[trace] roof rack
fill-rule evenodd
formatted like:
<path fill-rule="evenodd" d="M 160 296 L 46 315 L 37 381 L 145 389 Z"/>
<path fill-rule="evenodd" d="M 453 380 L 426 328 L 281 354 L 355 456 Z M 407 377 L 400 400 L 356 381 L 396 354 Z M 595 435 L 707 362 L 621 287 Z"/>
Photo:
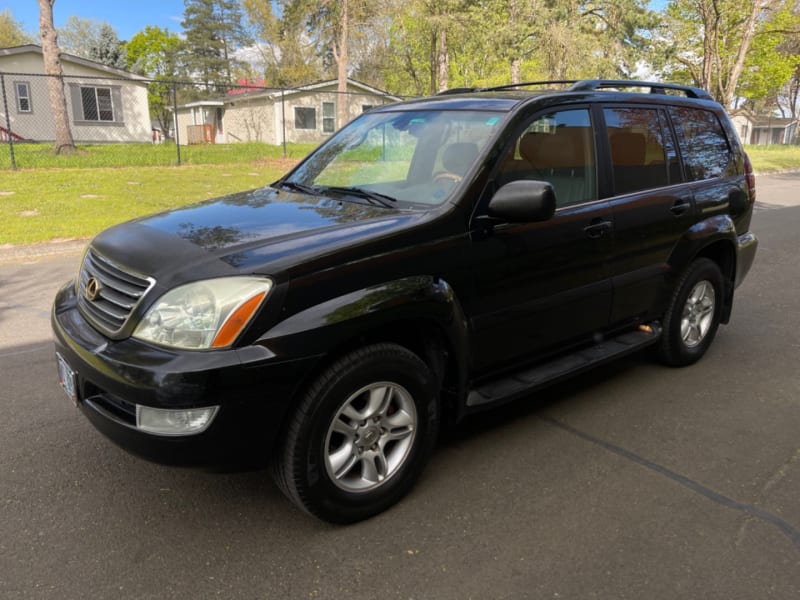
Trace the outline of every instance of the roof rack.
<path fill-rule="evenodd" d="M 614 80 L 594 79 L 574 82 L 567 91 L 593 91 L 606 88 L 627 88 L 636 87 L 649 88 L 651 94 L 666 94 L 668 89 L 683 92 L 687 97 L 698 99 L 713 100 L 712 96 L 706 91 L 699 88 L 677 84 L 631 80 Z"/>
<path fill-rule="evenodd" d="M 462 87 L 441 91 L 436 95 L 446 95 L 463 93 L 511 90 L 521 87 L 556 85 L 569 85 L 566 91 L 594 91 L 609 88 L 649 88 L 651 94 L 666 94 L 668 90 L 680 91 L 690 98 L 698 99 L 713 100 L 712 96 L 706 91 L 699 88 L 678 84 L 629 80 L 616 80 L 593 79 L 589 80 L 554 80 L 525 82 L 488 87 Z"/>
<path fill-rule="evenodd" d="M 436 95 L 444 95 L 474 92 L 484 92 L 510 90 L 521 87 L 554 85 L 558 84 L 563 85 L 570 84 L 574 84 L 578 82 L 577 80 L 549 80 L 547 81 L 538 81 L 524 82 L 513 84 L 506 84 L 498 86 L 484 87 L 464 87 L 445 90 L 437 93 Z"/>

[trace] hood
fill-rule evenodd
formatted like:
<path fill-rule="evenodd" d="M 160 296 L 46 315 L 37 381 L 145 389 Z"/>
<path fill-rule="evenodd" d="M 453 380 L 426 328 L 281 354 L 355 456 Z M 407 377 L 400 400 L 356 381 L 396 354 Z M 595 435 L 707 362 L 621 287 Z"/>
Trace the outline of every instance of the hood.
<path fill-rule="evenodd" d="M 191 270 L 180 279 L 195 279 L 242 272 L 259 272 L 270 274 L 341 248 L 380 236 L 424 218 L 425 213 L 404 211 L 279 190 L 268 187 L 231 195 L 124 223 L 106 230 L 95 238 L 93 245 L 99 252 L 129 268 L 163 281 L 171 275 Z"/>

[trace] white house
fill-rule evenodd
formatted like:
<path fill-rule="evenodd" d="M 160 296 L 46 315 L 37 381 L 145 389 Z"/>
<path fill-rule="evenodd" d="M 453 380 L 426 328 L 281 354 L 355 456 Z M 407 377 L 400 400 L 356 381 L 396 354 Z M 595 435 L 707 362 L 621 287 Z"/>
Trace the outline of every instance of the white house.
<path fill-rule="evenodd" d="M 755 145 L 790 144 L 795 141 L 798 124 L 798 120 L 789 118 L 778 117 L 773 115 L 757 115 L 745 109 L 736 109 L 729 114 L 742 143 Z"/>
<path fill-rule="evenodd" d="M 337 80 L 330 80 L 286 90 L 265 90 L 230 93 L 221 98 L 196 101 L 179 106 L 177 112 L 177 129 L 180 144 L 213 143 L 260 142 L 276 145 L 286 142 L 321 142 L 345 123 L 337 123 L 337 106 L 341 101 L 346 103 L 348 121 L 373 107 L 397 101 L 397 97 L 391 96 L 380 90 L 354 80 L 347 80 L 347 94 L 337 93 Z"/>
<path fill-rule="evenodd" d="M 138 75 L 79 57 L 62 53 L 61 57 L 70 126 L 74 140 L 79 143 L 149 142 L 153 138 L 149 113 L 147 79 Z M 55 132 L 41 47 L 36 44 L 0 49 L 0 78 L 5 102 L 0 102 L 0 136 L 7 140 L 9 133 L 16 141 L 54 141 Z"/>

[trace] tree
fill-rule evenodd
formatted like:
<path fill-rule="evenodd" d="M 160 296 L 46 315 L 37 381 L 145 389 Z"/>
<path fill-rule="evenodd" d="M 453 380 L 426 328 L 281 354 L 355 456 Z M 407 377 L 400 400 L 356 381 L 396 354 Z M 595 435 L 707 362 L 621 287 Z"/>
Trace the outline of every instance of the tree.
<path fill-rule="evenodd" d="M 105 22 L 95 19 L 85 19 L 71 14 L 67 19 L 63 26 L 57 30 L 60 42 L 60 47 L 63 52 L 86 58 L 89 58 L 91 47 L 97 44 L 100 34 L 101 28 Z"/>
<path fill-rule="evenodd" d="M 783 7 L 777 9 L 767 18 L 760 22 L 747 56 L 736 93 L 738 97 L 744 98 L 748 105 L 756 110 L 773 110 L 776 106 L 784 116 L 790 115 L 794 118 L 797 114 L 796 95 L 792 90 L 791 82 L 800 65 L 800 18 L 795 9 L 795 2 L 786 2 Z"/>
<path fill-rule="evenodd" d="M 323 72 L 322 58 L 317 52 L 316 46 L 307 32 L 303 15 L 299 14 L 294 3 L 281 1 L 273 2 L 262 0 L 242 0 L 250 24 L 257 42 L 256 46 L 263 62 L 263 74 L 266 80 L 276 86 L 284 87 L 304 84 L 320 78 Z"/>
<path fill-rule="evenodd" d="M 481 40 L 490 36 L 469 31 L 470 20 L 467 11 L 468 2 L 461 0 L 412 0 L 402 8 L 392 27 L 392 45 L 397 49 L 389 82 L 391 87 L 398 91 L 405 92 L 411 91 L 415 94 L 433 93 L 450 87 L 450 74 L 454 49 L 458 47 L 460 41 L 470 44 L 470 33 L 474 33 Z"/>
<path fill-rule="evenodd" d="M 197 72 L 208 90 L 212 84 L 231 84 L 233 80 L 233 51 L 237 48 L 251 43 L 251 39 L 243 24 L 243 15 L 239 2 L 235 0 L 184 0 L 185 8 L 182 24 L 186 35 L 187 61 L 192 71 Z"/>
<path fill-rule="evenodd" d="M 16 21 L 9 9 L 5 9 L 0 14 L 0 48 L 12 47 L 32 43 L 32 39 L 22 30 L 22 24 Z"/>
<path fill-rule="evenodd" d="M 641 62 L 656 20 L 645 0 L 409 0 L 398 6 L 391 27 L 393 52 L 390 56 L 387 80 L 389 89 L 401 93 L 432 93 L 447 87 L 487 86 L 533 79 L 563 79 L 630 76 Z"/>
<path fill-rule="evenodd" d="M 116 68 L 122 69 L 126 68 L 126 54 L 125 49 L 122 45 L 114 28 L 106 23 L 101 24 L 97 39 L 89 46 L 89 51 L 88 58 L 97 62 Z"/>
<path fill-rule="evenodd" d="M 146 26 L 144 30 L 134 35 L 126 45 L 127 69 L 154 79 L 149 86 L 148 93 L 151 116 L 157 120 L 164 132 L 168 132 L 172 122 L 173 82 L 186 75 L 182 60 L 183 41 L 179 36 L 159 27 Z"/>
<path fill-rule="evenodd" d="M 38 0 L 40 13 L 39 21 L 42 40 L 42 50 L 45 72 L 47 79 L 51 108 L 55 129 L 55 152 L 59 154 L 64 153 L 68 154 L 76 151 L 69 123 L 60 54 L 57 32 L 53 23 L 53 5 L 56 0 Z"/>
<path fill-rule="evenodd" d="M 736 97 L 737 87 L 745 67 L 748 54 L 760 25 L 769 18 L 771 13 L 783 4 L 785 0 L 671 0 L 666 11 L 665 29 L 659 47 L 667 57 L 664 72 L 667 78 L 685 81 L 707 90 L 724 106 L 731 107 Z"/>

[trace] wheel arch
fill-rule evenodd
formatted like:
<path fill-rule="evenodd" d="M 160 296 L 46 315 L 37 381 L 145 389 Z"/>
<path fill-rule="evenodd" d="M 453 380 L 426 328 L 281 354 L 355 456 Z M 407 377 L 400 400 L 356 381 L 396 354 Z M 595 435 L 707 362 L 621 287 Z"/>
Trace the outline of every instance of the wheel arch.
<path fill-rule="evenodd" d="M 259 341 L 284 358 L 313 355 L 317 357 L 316 363 L 301 383 L 296 386 L 294 397 L 300 397 L 330 364 L 358 348 L 379 343 L 393 343 L 408 349 L 424 361 L 434 375 L 440 392 L 440 406 L 443 416 L 455 415 L 458 399 L 465 395 L 468 359 L 467 321 L 453 288 L 444 279 L 428 276 L 415 276 L 383 283 L 346 294 L 305 309 L 284 320 L 262 336 Z"/>
<path fill-rule="evenodd" d="M 721 319 L 720 323 L 728 323 L 731 315 L 733 299 L 734 285 L 736 274 L 736 232 L 735 225 L 728 215 L 720 215 L 700 222 L 696 224 L 684 234 L 674 249 L 669 261 L 674 275 L 666 293 L 665 299 L 671 295 L 672 288 L 680 279 L 681 274 L 698 258 L 708 258 L 717 264 L 722 274 L 725 286 Z"/>

